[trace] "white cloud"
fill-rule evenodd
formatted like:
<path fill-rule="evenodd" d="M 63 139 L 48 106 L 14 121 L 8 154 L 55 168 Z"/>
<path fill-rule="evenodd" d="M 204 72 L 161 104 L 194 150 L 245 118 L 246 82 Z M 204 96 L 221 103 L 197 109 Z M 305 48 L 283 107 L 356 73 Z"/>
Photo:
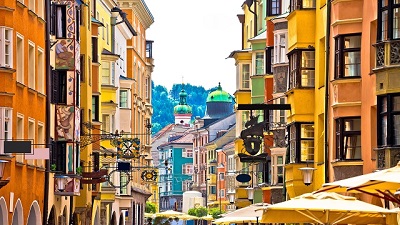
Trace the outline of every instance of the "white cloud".
<path fill-rule="evenodd" d="M 147 31 L 147 39 L 154 41 L 153 48 L 153 55 L 155 66 L 153 74 L 153 79 L 155 83 L 165 86 L 170 89 L 174 83 L 182 83 L 182 76 L 184 82 L 194 85 L 202 85 L 207 89 L 217 86 L 220 81 L 223 89 L 232 94 L 235 90 L 235 75 L 236 71 L 233 59 L 226 59 L 230 52 L 241 48 L 241 25 L 236 15 L 242 13 L 241 6 L 244 0 L 145 0 L 156 21 Z"/>

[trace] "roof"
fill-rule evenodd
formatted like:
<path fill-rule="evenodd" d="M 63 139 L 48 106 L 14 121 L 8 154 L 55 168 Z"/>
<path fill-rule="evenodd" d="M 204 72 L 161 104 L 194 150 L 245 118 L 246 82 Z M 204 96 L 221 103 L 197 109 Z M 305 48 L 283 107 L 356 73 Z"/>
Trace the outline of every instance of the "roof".
<path fill-rule="evenodd" d="M 251 51 L 251 49 L 250 48 L 246 48 L 248 49 L 236 50 L 232 51 L 228 57 L 226 58 L 232 58 L 235 54 L 240 53 L 246 53 Z"/>
<path fill-rule="evenodd" d="M 120 55 L 113 53 L 110 51 L 104 48 L 103 49 L 101 54 L 103 55 L 107 55 L 120 57 Z"/>
<path fill-rule="evenodd" d="M 249 39 L 249 41 L 253 41 L 262 40 L 266 39 L 266 31 L 264 31 L 255 37 Z"/>
<path fill-rule="evenodd" d="M 106 27 L 104 25 L 101 21 L 100 21 L 93 17 L 91 17 L 91 22 L 100 26 Z"/>
<path fill-rule="evenodd" d="M 171 130 L 172 130 L 172 129 L 174 126 L 174 124 L 171 124 L 167 125 L 158 132 L 157 133 L 153 135 L 152 140 L 153 144 L 154 142 L 154 141 L 158 139 L 159 137 L 163 135 L 167 132 Z"/>
<path fill-rule="evenodd" d="M 289 15 L 289 12 L 288 12 L 281 14 L 271 19 L 271 22 L 273 20 L 285 18 Z"/>
<path fill-rule="evenodd" d="M 231 103 L 232 101 L 232 96 L 228 93 L 225 91 L 223 90 L 219 82 L 217 90 L 214 91 L 210 93 L 207 97 L 206 103 L 207 102 L 227 102 Z"/>
<path fill-rule="evenodd" d="M 119 79 L 120 78 L 122 80 L 130 80 L 135 81 L 135 79 L 130 78 L 120 75 Z"/>
<path fill-rule="evenodd" d="M 157 148 L 162 147 L 174 144 L 193 144 L 193 141 L 194 135 L 190 133 L 187 133 L 185 134 L 179 138 L 176 139 L 170 142 L 165 143 L 158 146 L 159 147 Z"/>

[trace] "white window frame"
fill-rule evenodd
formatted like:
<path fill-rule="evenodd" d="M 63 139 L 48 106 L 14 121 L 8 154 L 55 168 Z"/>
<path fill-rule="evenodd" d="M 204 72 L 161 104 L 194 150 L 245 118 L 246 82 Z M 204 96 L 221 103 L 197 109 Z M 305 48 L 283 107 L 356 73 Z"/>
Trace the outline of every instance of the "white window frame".
<path fill-rule="evenodd" d="M 35 58 L 36 54 L 35 47 L 35 43 L 29 40 L 28 41 L 28 67 L 30 68 L 28 71 L 28 87 L 32 89 L 35 89 L 36 87 L 36 78 L 35 80 L 36 72 L 36 67 Z M 32 52 L 30 52 L 30 50 L 32 47 Z"/>
<path fill-rule="evenodd" d="M 102 121 L 101 120 L 102 124 L 102 128 L 101 129 L 106 132 L 111 132 L 111 126 L 112 128 L 111 121 L 111 115 L 109 114 L 102 114 L 102 119 L 101 117 Z"/>
<path fill-rule="evenodd" d="M 39 0 L 38 2 L 38 6 L 37 15 L 42 18 L 44 19 L 44 1 Z"/>
<path fill-rule="evenodd" d="M 0 155 L 6 154 L 4 152 L 4 141 L 7 140 L 12 140 L 12 129 L 13 125 L 12 121 L 13 115 L 13 110 L 12 108 L 4 107 L 0 107 Z"/>
<path fill-rule="evenodd" d="M 35 142 L 36 134 L 35 119 L 30 117 L 28 119 L 28 140 L 34 142 L 31 142 L 31 152 L 33 153 L 35 145 L 33 145 L 37 142 Z M 32 166 L 36 166 L 35 165 L 36 160 L 31 159 L 27 159 L 27 164 Z"/>
<path fill-rule="evenodd" d="M 251 64 L 250 62 L 248 63 L 244 63 L 240 65 L 240 89 L 245 90 L 251 89 L 250 88 L 250 78 L 251 68 Z M 244 72 L 244 65 L 248 65 L 248 72 L 247 79 L 244 78 L 246 78 Z"/>
<path fill-rule="evenodd" d="M 254 73 L 252 74 L 259 75 L 264 75 L 265 73 L 265 52 L 263 51 L 258 51 L 254 53 Z M 258 60 L 257 55 L 263 54 L 262 55 L 262 61 L 260 65 L 259 64 L 260 68 L 259 69 L 258 64 L 259 58 Z M 261 73 L 258 73 L 258 70 L 261 70 Z"/>
<path fill-rule="evenodd" d="M 13 68 L 13 29 L 9 27 L 1 26 L 0 27 L 0 67 Z M 8 57 L 8 64 L 6 58 L 8 55 L 9 59 Z"/>
<path fill-rule="evenodd" d="M 24 36 L 18 33 L 15 35 L 17 36 L 16 47 L 16 68 L 17 82 L 22 83 L 23 85 L 25 76 L 24 71 L 24 58 L 25 60 L 24 53 Z M 21 40 L 21 46 L 18 45 L 19 40 Z"/>
<path fill-rule="evenodd" d="M 182 153 L 182 157 L 185 158 L 193 158 L 193 149 L 191 148 L 183 148 Z"/>
<path fill-rule="evenodd" d="M 129 89 L 120 89 L 119 94 L 119 107 L 122 108 L 126 109 L 127 108 L 131 108 L 129 107 L 130 105 L 130 100 L 129 95 L 130 97 L 130 93 Z M 121 103 L 122 105 L 121 97 L 122 95 L 121 94 L 122 92 L 126 92 L 126 106 L 122 106 Z"/>
<path fill-rule="evenodd" d="M 44 51 L 41 47 L 37 47 L 38 54 L 37 55 L 38 59 L 37 66 L 37 90 L 41 93 L 45 93 L 44 86 L 45 88 L 45 81 L 44 83 L 45 77 L 45 58 Z"/>
<path fill-rule="evenodd" d="M 47 147 L 44 144 L 46 143 L 45 136 L 45 127 L 43 122 L 39 121 L 37 123 L 37 129 L 36 142 L 39 146 L 43 146 Z M 45 167 L 45 161 L 43 160 L 38 159 L 37 161 L 36 159 L 36 163 L 38 167 L 43 168 Z"/>
<path fill-rule="evenodd" d="M 284 63 L 288 63 L 287 50 L 287 30 L 280 30 L 275 32 L 274 33 L 274 64 Z M 284 42 L 281 41 L 284 40 Z"/>
<path fill-rule="evenodd" d="M 278 183 L 278 167 L 283 167 L 282 175 L 285 171 L 284 170 L 285 160 L 286 148 L 271 148 L 271 185 L 277 185 L 281 183 Z M 278 164 L 278 157 L 282 157 L 282 164 Z"/>
<path fill-rule="evenodd" d="M 35 0 L 29 0 L 29 5 L 28 6 L 29 10 L 33 11 L 34 13 L 35 11 Z"/>
<path fill-rule="evenodd" d="M 20 113 L 17 113 L 17 140 L 21 140 L 24 139 L 24 115 Z M 16 154 L 16 161 L 19 163 L 24 163 L 24 155 L 22 154 Z M 22 124 L 19 124 L 19 120 L 23 121 L 22 122 Z"/>

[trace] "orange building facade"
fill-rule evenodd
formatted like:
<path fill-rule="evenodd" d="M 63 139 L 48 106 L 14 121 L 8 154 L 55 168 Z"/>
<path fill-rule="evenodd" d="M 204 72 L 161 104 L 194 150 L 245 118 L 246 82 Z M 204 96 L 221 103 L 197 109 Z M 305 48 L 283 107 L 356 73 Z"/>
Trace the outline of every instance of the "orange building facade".
<path fill-rule="evenodd" d="M 10 154 L 3 144 L 5 140 L 22 141 L 29 141 L 35 153 L 40 148 L 46 148 L 46 128 L 47 124 L 46 109 L 46 74 L 45 62 L 46 58 L 45 33 L 45 12 L 44 1 L 12 0 L 0 1 L 0 119 L 1 123 L 0 146 L 0 160 L 6 161 L 3 178 L 0 178 L 0 224 L 42 224 L 42 219 L 45 196 L 44 197 L 45 179 L 45 163 L 43 159 L 32 159 L 22 153 Z M 20 151 L 18 148 L 11 151 Z"/>

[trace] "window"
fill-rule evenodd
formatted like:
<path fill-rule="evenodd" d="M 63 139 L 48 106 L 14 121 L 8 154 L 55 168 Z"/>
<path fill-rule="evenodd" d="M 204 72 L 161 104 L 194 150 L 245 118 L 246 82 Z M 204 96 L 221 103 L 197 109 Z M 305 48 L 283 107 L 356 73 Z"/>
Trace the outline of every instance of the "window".
<path fill-rule="evenodd" d="M 92 62 L 98 62 L 98 38 L 96 37 L 92 37 Z"/>
<path fill-rule="evenodd" d="M 120 90 L 120 100 L 119 104 L 120 108 L 128 108 L 128 90 Z"/>
<path fill-rule="evenodd" d="M 52 103 L 57 104 L 67 104 L 67 71 L 58 70 L 54 70 L 53 69 L 51 79 L 52 77 L 52 90 L 51 97 Z"/>
<path fill-rule="evenodd" d="M 11 140 L 12 138 L 12 109 L 10 108 L 0 107 L 0 155 L 3 154 L 4 154 L 4 144 L 3 146 L 4 140 Z"/>
<path fill-rule="evenodd" d="M 75 29 L 76 29 L 75 34 L 75 38 L 79 43 L 80 39 L 80 27 L 82 18 L 81 17 L 81 9 L 82 11 L 81 7 L 82 5 L 78 6 L 77 6 L 75 10 L 76 19 L 75 20 Z"/>
<path fill-rule="evenodd" d="M 57 37 L 55 38 L 66 38 L 67 36 L 67 31 L 66 26 L 67 28 L 67 22 L 66 5 L 55 5 L 51 8 L 54 10 L 51 16 L 52 16 L 51 25 L 51 34 L 53 34 Z"/>
<path fill-rule="evenodd" d="M 210 186 L 210 194 L 216 194 L 216 187 L 217 186 L 214 185 Z"/>
<path fill-rule="evenodd" d="M 383 0 L 378 2 L 378 22 L 377 41 L 382 41 L 394 39 L 400 39 L 400 0 Z"/>
<path fill-rule="evenodd" d="M 12 68 L 13 66 L 12 62 L 13 58 L 13 31 L 11 28 L 5 27 L 0 27 L 0 67 L 3 67 Z"/>
<path fill-rule="evenodd" d="M 342 160 L 361 159 L 361 120 L 360 116 L 355 118 L 342 118 L 336 119 L 336 157 L 338 160 Z"/>
<path fill-rule="evenodd" d="M 85 55 L 80 55 L 80 79 L 81 83 L 83 82 L 84 84 L 85 80 Z"/>
<path fill-rule="evenodd" d="M 65 174 L 67 169 L 66 166 L 66 162 L 67 156 L 66 154 L 67 150 L 67 146 L 66 142 L 53 142 L 51 154 L 50 159 L 50 164 L 56 166 L 56 171 L 60 171 L 60 172 Z"/>
<path fill-rule="evenodd" d="M 43 145 L 45 143 L 46 143 L 45 135 L 44 124 L 42 122 L 38 122 L 38 127 L 37 138 L 36 143 L 41 147 L 48 147 Z M 37 162 L 37 166 L 43 168 L 45 167 L 45 161 L 43 160 L 38 159 Z"/>
<path fill-rule="evenodd" d="M 266 53 L 265 70 L 266 70 L 265 73 L 267 74 L 271 74 L 273 73 L 272 69 L 272 65 L 274 62 L 274 47 L 267 47 L 266 49 Z"/>
<path fill-rule="evenodd" d="M 378 129 L 378 146 L 400 146 L 400 96 L 398 95 L 389 94 L 384 96 L 378 96 Z"/>
<path fill-rule="evenodd" d="M 277 15 L 281 14 L 281 0 L 269 0 L 271 1 L 266 1 L 268 2 L 267 9 L 267 16 L 270 16 Z"/>
<path fill-rule="evenodd" d="M 102 117 L 102 130 L 106 132 L 110 132 L 110 115 L 107 114 L 103 114 Z"/>
<path fill-rule="evenodd" d="M 265 19 L 263 3 L 263 1 L 257 1 L 259 2 L 257 6 L 257 27 L 258 31 L 262 30 L 263 26 L 263 22 Z"/>
<path fill-rule="evenodd" d="M 255 64 L 255 74 L 258 75 L 263 75 L 264 73 L 264 52 L 258 52 L 256 53 Z"/>
<path fill-rule="evenodd" d="M 182 151 L 182 157 L 187 158 L 193 158 L 193 149 L 191 148 L 184 148 Z"/>
<path fill-rule="evenodd" d="M 28 6 L 29 10 L 34 11 L 35 11 L 35 0 L 29 0 L 29 5 Z"/>
<path fill-rule="evenodd" d="M 303 9 L 314 9 L 316 6 L 316 0 L 290 0 L 290 11 L 298 10 Z"/>
<path fill-rule="evenodd" d="M 150 79 L 150 77 L 148 77 L 146 78 L 145 89 L 145 95 L 147 100 L 151 99 L 150 98 L 151 89 L 150 88 L 150 82 L 151 84 Z"/>
<path fill-rule="evenodd" d="M 99 96 L 92 96 L 92 120 L 95 121 L 99 121 Z"/>
<path fill-rule="evenodd" d="M 355 35 L 349 35 L 339 36 L 335 38 L 335 78 L 352 77 L 361 77 L 361 56 L 360 52 L 361 44 L 361 37 L 360 33 Z"/>
<path fill-rule="evenodd" d="M 242 64 L 241 77 L 241 88 L 244 89 L 249 89 L 250 87 L 250 64 Z"/>
<path fill-rule="evenodd" d="M 107 62 L 103 61 L 102 64 L 102 84 L 105 85 L 114 85 L 115 81 L 115 63 L 113 62 Z"/>
<path fill-rule="evenodd" d="M 286 32 L 284 33 L 279 33 L 274 35 L 274 49 L 275 57 L 274 55 L 275 64 L 280 63 L 287 63 L 287 59 L 286 42 Z"/>
<path fill-rule="evenodd" d="M 185 164 L 183 165 L 182 166 L 182 174 L 191 175 L 193 174 L 193 165 L 191 164 Z"/>
<path fill-rule="evenodd" d="M 307 162 L 312 162 L 314 159 L 314 125 L 312 124 L 298 123 L 294 123 L 289 126 L 289 143 L 290 159 L 290 163 Z"/>
<path fill-rule="evenodd" d="M 289 53 L 289 89 L 303 87 L 314 87 L 315 81 L 315 52 L 308 50 L 295 50 Z"/>
<path fill-rule="evenodd" d="M 33 43 L 29 41 L 28 56 L 28 67 L 30 68 L 28 71 L 28 87 L 32 89 L 35 89 L 35 71 L 36 67 L 35 60 L 35 47 L 34 43 Z"/>
<path fill-rule="evenodd" d="M 39 17 L 44 18 L 44 1 L 38 1 L 38 8 L 37 13 Z"/>
<path fill-rule="evenodd" d="M 44 53 L 43 49 L 39 48 L 38 49 L 38 56 L 37 71 L 38 75 L 37 76 L 38 81 L 37 82 L 37 90 L 41 93 L 45 93 L 44 87 L 45 73 L 44 67 L 45 67 Z"/>
<path fill-rule="evenodd" d="M 109 26 L 107 23 L 105 28 L 106 30 L 106 41 L 108 45 L 109 43 Z"/>
<path fill-rule="evenodd" d="M 34 119 L 30 118 L 28 120 L 28 140 L 31 141 L 32 144 L 35 144 L 35 123 Z M 29 165 L 35 165 L 35 160 L 29 159 L 27 161 L 28 166 Z M 31 148 L 31 152 L 33 152 L 34 145 L 32 145 Z"/>
<path fill-rule="evenodd" d="M 22 83 L 24 83 L 24 51 L 23 36 L 19 34 L 17 34 L 16 53 L 16 62 L 17 66 L 16 71 L 16 76 L 17 82 Z"/>
<path fill-rule="evenodd" d="M 17 113 L 17 139 L 21 140 L 24 139 L 24 116 L 21 114 Z M 22 154 L 17 154 L 15 157 L 17 162 L 22 163 L 24 163 L 24 155 Z"/>
<path fill-rule="evenodd" d="M 110 62 L 104 62 L 103 60 L 102 65 L 102 84 L 110 84 Z"/>

